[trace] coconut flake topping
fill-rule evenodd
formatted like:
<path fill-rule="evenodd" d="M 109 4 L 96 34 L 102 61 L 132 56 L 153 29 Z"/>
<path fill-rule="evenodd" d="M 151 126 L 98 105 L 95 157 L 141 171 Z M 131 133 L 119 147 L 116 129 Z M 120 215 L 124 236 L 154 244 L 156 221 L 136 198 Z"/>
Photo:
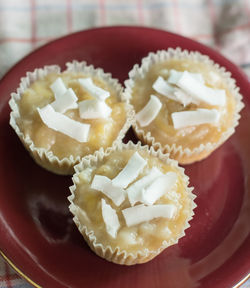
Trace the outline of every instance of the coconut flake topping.
<path fill-rule="evenodd" d="M 55 94 L 55 101 L 51 103 L 51 105 L 54 109 L 55 111 L 60 113 L 64 113 L 69 109 L 74 109 L 78 107 L 77 101 L 78 99 L 73 90 L 74 89 L 68 88 L 65 93 L 61 94 Z"/>
<path fill-rule="evenodd" d="M 152 86 L 155 91 L 168 98 L 175 101 L 179 102 L 185 106 L 191 103 L 198 104 L 198 101 L 196 101 L 189 95 L 183 91 L 179 88 L 169 83 L 168 80 L 164 80 L 161 76 L 159 76 Z M 178 77 L 177 79 L 179 79 L 179 73 L 183 73 L 173 70 L 170 71 L 174 71 L 177 73 Z"/>
<path fill-rule="evenodd" d="M 160 176 L 164 175 L 163 174 L 158 168 L 154 167 L 153 167 L 146 176 L 143 177 L 134 183 L 126 190 L 127 192 L 128 198 L 131 205 L 132 207 L 137 202 L 143 202 L 142 193 L 143 190 L 153 181 Z"/>
<path fill-rule="evenodd" d="M 210 105 L 221 106 L 225 105 L 226 101 L 226 97 L 225 90 L 219 89 L 215 89 L 208 87 L 200 82 L 196 78 L 192 77 L 189 72 L 185 71 L 184 71 L 179 79 L 176 83 L 176 85 L 182 89 L 191 96 L 197 101 L 205 102 L 206 103 Z"/>
<path fill-rule="evenodd" d="M 204 124 L 217 124 L 219 120 L 220 116 L 220 114 L 218 110 L 214 109 L 198 109 L 195 111 L 187 111 L 175 112 L 171 114 L 172 119 L 174 128 L 178 129 L 190 126 Z"/>
<path fill-rule="evenodd" d="M 122 210 L 122 212 L 126 222 L 126 224 L 128 227 L 142 223 L 157 218 L 161 217 L 170 219 L 173 218 L 176 210 L 175 206 L 171 204 L 160 205 L 146 206 L 142 204 Z"/>
<path fill-rule="evenodd" d="M 173 172 L 169 172 L 164 175 L 162 175 L 156 178 L 142 193 L 143 203 L 148 205 L 152 205 L 165 194 L 171 190 L 175 184 L 177 180 L 177 174 Z"/>
<path fill-rule="evenodd" d="M 155 91 L 173 100 L 177 100 L 172 96 L 173 92 L 174 94 L 175 88 L 166 81 L 160 76 L 158 76 L 158 77 L 154 83 L 153 82 L 153 86 L 152 86 Z"/>
<path fill-rule="evenodd" d="M 176 85 L 182 76 L 184 72 L 179 71 L 172 69 L 170 71 L 170 75 L 167 81 L 172 84 L 174 84 Z M 193 73 L 186 71 L 190 76 L 191 77 L 195 79 L 199 82 L 203 84 L 205 83 L 204 79 L 202 75 L 203 74 L 197 73 Z"/>
<path fill-rule="evenodd" d="M 37 108 L 39 114 L 43 122 L 50 128 L 54 130 L 62 133 L 80 142 L 87 142 L 90 126 L 89 124 L 84 124 L 76 121 L 60 113 L 56 112 L 50 104 L 48 104 L 48 105 L 42 108 Z"/>
<path fill-rule="evenodd" d="M 133 181 L 134 181 L 141 172 L 146 165 L 147 163 L 147 161 L 142 158 L 138 152 L 135 152 L 121 172 L 112 180 L 113 185 L 118 187 L 125 188 Z"/>
<path fill-rule="evenodd" d="M 59 76 L 51 85 L 50 87 L 54 94 L 55 98 L 56 99 L 61 96 L 67 91 L 67 87 L 65 85 L 63 81 Z"/>
<path fill-rule="evenodd" d="M 167 80 L 164 80 L 160 75 L 155 81 L 152 86 L 155 91 L 166 97 L 170 99 L 181 103 L 185 106 L 191 103 L 198 105 L 200 102 L 204 102 L 210 105 L 219 106 L 225 105 L 226 97 L 225 90 L 219 89 L 214 89 L 206 86 L 202 74 L 198 73 L 193 73 L 186 71 L 183 72 L 172 69 L 169 72 L 169 76 Z"/>
<path fill-rule="evenodd" d="M 101 192 L 113 201 L 116 206 L 119 206 L 125 199 L 125 192 L 122 188 L 114 186 L 112 182 L 108 177 L 101 175 L 95 175 L 91 184 L 91 188 L 97 190 Z"/>
<path fill-rule="evenodd" d="M 162 106 L 162 104 L 158 97 L 152 95 L 151 94 L 150 99 L 144 108 L 136 114 L 136 119 L 139 123 L 141 127 L 144 127 L 150 124 L 157 116 Z"/>
<path fill-rule="evenodd" d="M 104 101 L 104 100 L 110 96 L 110 95 L 109 91 L 107 91 L 95 85 L 91 78 L 82 78 L 78 80 L 79 82 L 86 92 L 88 92 L 90 95 L 98 100 Z"/>
<path fill-rule="evenodd" d="M 112 111 L 112 110 L 104 101 L 100 101 L 96 99 L 93 99 L 89 100 L 80 101 L 79 106 L 80 117 L 83 119 L 89 119 L 104 118 L 108 118 L 110 115 Z"/>
<path fill-rule="evenodd" d="M 118 217 L 115 210 L 108 204 L 106 202 L 103 198 L 101 201 L 102 209 L 102 214 L 103 218 L 106 228 L 107 233 L 113 238 L 116 238 L 118 229 L 120 228 L 120 225 Z"/>

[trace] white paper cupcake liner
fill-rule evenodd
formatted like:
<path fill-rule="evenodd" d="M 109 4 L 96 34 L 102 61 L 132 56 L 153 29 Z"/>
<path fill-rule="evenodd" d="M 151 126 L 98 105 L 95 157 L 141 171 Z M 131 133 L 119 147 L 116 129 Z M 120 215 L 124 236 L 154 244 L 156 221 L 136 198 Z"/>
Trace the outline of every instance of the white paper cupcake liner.
<path fill-rule="evenodd" d="M 109 261 L 119 264 L 132 265 L 140 263 L 144 263 L 152 259 L 160 253 L 166 248 L 174 244 L 176 244 L 181 237 L 185 236 L 185 230 L 190 227 L 189 222 L 193 217 L 194 213 L 193 211 L 196 206 L 193 200 L 197 197 L 192 193 L 193 187 L 188 187 L 189 179 L 184 173 L 184 169 L 178 166 L 178 162 L 169 158 L 169 154 L 163 154 L 161 150 L 155 151 L 154 148 L 146 145 L 142 146 L 140 142 L 134 144 L 130 141 L 126 144 L 119 144 L 110 148 L 105 151 L 101 149 L 94 154 L 84 157 L 80 163 L 75 166 L 75 173 L 72 178 L 74 185 L 70 187 L 71 195 L 67 198 L 70 202 L 69 208 L 74 217 L 73 219 L 79 230 L 90 247 L 97 255 Z M 147 250 L 147 252 L 138 251 L 137 253 L 130 253 L 125 250 L 123 250 L 118 246 L 113 249 L 110 245 L 104 246 L 95 235 L 95 231 L 88 229 L 86 223 L 82 223 L 78 217 L 83 211 L 78 205 L 74 203 L 76 186 L 79 181 L 78 174 L 83 170 L 94 165 L 100 161 L 105 157 L 107 157 L 115 151 L 121 151 L 126 150 L 144 151 L 153 156 L 157 157 L 165 163 L 178 169 L 185 184 L 187 194 L 191 202 L 190 209 L 190 214 L 187 218 L 183 229 L 176 239 L 173 238 L 171 241 L 163 241 L 161 246 L 156 250 L 153 251 Z"/>
<path fill-rule="evenodd" d="M 143 58 L 140 67 L 137 63 L 129 73 L 129 79 L 125 81 L 125 90 L 123 96 L 123 100 L 128 102 L 129 104 L 132 97 L 133 88 L 137 79 L 145 77 L 145 76 L 154 64 L 163 62 L 174 59 L 183 60 L 187 59 L 192 60 L 195 62 L 202 62 L 214 68 L 219 74 L 222 77 L 233 96 L 236 101 L 236 105 L 234 115 L 232 126 L 227 129 L 221 136 L 218 142 L 214 143 L 209 142 L 207 143 L 201 144 L 193 149 L 184 148 L 180 145 L 172 144 L 174 145 L 164 145 L 159 142 L 152 136 L 150 132 L 145 132 L 134 120 L 133 128 L 138 138 L 144 143 L 153 146 L 156 150 L 159 149 L 164 152 L 169 152 L 171 157 L 177 160 L 182 164 L 187 164 L 204 159 L 206 157 L 228 139 L 235 131 L 236 126 L 239 124 L 240 112 L 243 109 L 244 105 L 242 101 L 242 96 L 239 92 L 239 87 L 237 87 L 235 79 L 231 78 L 231 73 L 225 70 L 225 68 L 220 66 L 207 56 L 196 51 L 190 52 L 186 50 L 181 50 L 181 48 L 170 48 L 167 50 L 162 50 L 155 53 L 150 53 L 147 57 Z"/>
<path fill-rule="evenodd" d="M 18 121 L 22 121 L 20 115 L 18 103 L 24 92 L 34 82 L 45 77 L 47 75 L 53 73 L 60 73 L 61 71 L 60 67 L 56 65 L 46 66 L 44 68 L 36 69 L 32 72 L 27 72 L 26 77 L 21 78 L 20 84 L 16 92 L 11 94 L 11 98 L 9 104 L 11 109 L 10 118 L 10 124 L 22 142 L 25 147 L 30 153 L 30 154 L 38 164 L 48 170 L 57 174 L 68 175 L 72 175 L 74 172 L 73 166 L 80 162 L 82 157 L 79 156 L 75 157 L 71 156 L 60 159 L 49 150 L 37 147 L 29 136 L 25 137 L 23 132 L 18 125 Z M 112 86 L 117 92 L 119 101 L 122 101 L 121 97 L 123 89 L 117 79 L 113 79 L 110 73 L 104 73 L 103 69 L 99 68 L 94 68 L 92 65 L 88 66 L 86 62 L 72 61 L 74 62 L 66 63 L 67 68 L 64 72 L 81 72 L 88 76 L 92 77 L 96 76 L 99 77 Z M 126 104 L 126 113 L 127 119 L 112 145 L 121 142 L 125 134 L 130 127 L 134 117 L 134 113 L 130 105 Z"/>

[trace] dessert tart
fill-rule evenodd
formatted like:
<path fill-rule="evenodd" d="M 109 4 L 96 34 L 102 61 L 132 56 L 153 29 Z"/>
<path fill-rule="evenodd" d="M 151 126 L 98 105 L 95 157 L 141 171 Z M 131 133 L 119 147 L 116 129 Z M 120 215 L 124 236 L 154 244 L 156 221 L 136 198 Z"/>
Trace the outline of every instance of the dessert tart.
<path fill-rule="evenodd" d="M 66 64 L 67 68 L 64 72 L 60 72 L 60 67 L 56 66 L 46 66 L 42 69 L 37 69 L 33 72 L 29 72 L 26 77 L 21 79 L 21 83 L 16 93 L 12 93 L 10 103 L 11 111 L 10 123 L 25 146 L 37 163 L 43 167 L 55 173 L 62 174 L 73 174 L 73 166 L 78 163 L 83 156 L 93 153 L 101 147 L 106 148 L 121 140 L 130 126 L 133 114 L 128 104 L 121 101 L 122 87 L 116 79 L 111 78 L 111 75 L 103 72 L 100 68 L 96 69 L 92 66 L 87 66 L 86 62 L 80 62 L 74 61 Z"/>
<path fill-rule="evenodd" d="M 135 133 L 141 141 L 165 152 L 169 152 L 172 158 L 178 160 L 180 164 L 188 164 L 202 159 L 206 157 L 230 137 L 233 133 L 240 117 L 239 111 L 244 107 L 239 89 L 235 84 L 235 80 L 231 78 L 231 74 L 207 57 L 197 52 L 189 52 L 185 50 L 169 48 L 171 49 L 151 53 L 143 59 L 141 66 L 135 65 L 129 74 L 129 79 L 125 81 L 126 88 L 123 96 L 126 101 L 132 105 L 136 113 L 136 122 L 133 126 Z"/>
<path fill-rule="evenodd" d="M 94 154 L 86 157 L 74 168 L 76 172 L 73 177 L 74 185 L 70 187 L 71 193 L 69 197 L 70 205 L 70 210 L 74 216 L 74 222 L 92 250 L 98 255 L 115 263 L 129 265 L 146 262 L 152 259 L 169 246 L 177 243 L 179 239 L 185 235 L 184 230 L 189 227 L 188 223 L 192 218 L 195 205 L 191 187 L 188 187 L 189 179 L 184 173 L 184 169 L 179 167 L 176 161 L 170 159 L 168 154 L 163 154 L 159 149 L 156 153 L 153 147 L 143 146 L 139 143 L 135 144 L 129 142 L 125 144 L 120 144 L 105 151 L 101 149 Z"/>

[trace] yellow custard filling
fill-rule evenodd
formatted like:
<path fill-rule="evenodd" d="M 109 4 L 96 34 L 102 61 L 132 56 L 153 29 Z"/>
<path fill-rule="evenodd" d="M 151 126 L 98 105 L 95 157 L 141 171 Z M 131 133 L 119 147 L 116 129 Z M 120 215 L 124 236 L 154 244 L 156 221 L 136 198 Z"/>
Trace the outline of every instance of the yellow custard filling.
<path fill-rule="evenodd" d="M 141 128 L 146 132 L 144 133 L 150 132 L 157 142 L 159 142 L 163 145 L 171 145 L 175 144 L 184 148 L 192 149 L 208 142 L 217 143 L 221 137 L 221 135 L 233 125 L 236 103 L 236 101 L 230 91 L 225 82 L 218 73 L 215 68 L 204 63 L 187 60 L 172 60 L 152 65 L 148 73 L 142 78 L 136 78 L 132 93 L 131 103 L 134 107 L 136 113 L 140 111 L 148 102 L 152 94 L 157 96 L 160 100 L 162 104 L 162 107 L 156 118 L 147 126 Z M 206 86 L 216 89 L 221 89 L 225 90 L 226 96 L 226 102 L 225 106 L 212 106 L 205 103 L 201 103 L 197 105 L 191 103 L 185 107 L 182 104 L 168 98 L 155 91 L 152 87 L 158 76 L 162 76 L 167 81 L 170 69 L 173 69 L 181 72 L 186 71 L 193 73 L 198 73 L 202 75 Z M 172 112 L 189 111 L 195 110 L 198 108 L 212 109 L 214 108 L 218 110 L 220 114 L 220 119 L 218 125 L 206 124 L 195 125 L 179 129 L 174 129 L 171 116 Z"/>
<path fill-rule="evenodd" d="M 94 84 L 103 89 L 110 92 L 110 96 L 105 101 L 108 106 L 112 109 L 111 115 L 106 119 L 84 119 L 80 118 L 79 109 L 70 109 L 63 114 L 81 123 L 91 124 L 88 141 L 82 144 L 76 140 L 49 128 L 43 123 L 36 108 L 42 108 L 48 104 L 51 104 L 55 99 L 53 92 L 49 86 L 60 76 L 67 88 L 72 88 L 78 98 L 78 102 L 85 100 L 94 99 L 81 86 L 77 79 L 89 77 L 81 73 L 65 73 L 58 74 L 49 74 L 43 79 L 38 80 L 32 84 L 22 95 L 20 100 L 18 101 L 20 116 L 18 123 L 20 130 L 24 133 L 24 137 L 30 137 L 37 148 L 44 148 L 50 151 L 60 159 L 72 155 L 75 159 L 78 155 L 81 157 L 92 153 L 101 147 L 105 147 L 111 146 L 112 142 L 116 139 L 126 120 L 126 111 L 125 104 L 120 102 L 118 92 L 108 83 L 96 77 L 92 77 Z"/>
<path fill-rule="evenodd" d="M 101 192 L 90 188 L 95 175 L 103 175 L 113 180 L 117 175 L 125 166 L 131 157 L 136 152 L 133 150 L 125 150 L 114 152 L 92 166 L 83 170 L 77 175 L 75 197 L 73 201 L 76 206 L 81 207 L 76 214 L 81 224 L 86 226 L 89 231 L 93 231 L 98 243 L 100 243 L 106 248 L 109 244 L 113 250 L 118 246 L 121 250 L 125 250 L 129 253 L 145 252 L 150 251 L 155 251 L 163 245 L 163 241 L 167 241 L 169 245 L 173 244 L 180 236 L 192 212 L 192 201 L 190 197 L 190 192 L 187 192 L 186 185 L 183 176 L 177 168 L 167 164 L 155 157 L 148 155 L 148 153 L 142 151 L 138 152 L 147 162 L 141 173 L 128 187 L 141 178 L 146 175 L 151 168 L 156 167 L 164 174 L 171 171 L 177 173 L 177 181 L 173 189 L 167 192 L 153 204 L 170 204 L 175 205 L 176 211 L 173 218 L 169 219 L 161 217 L 135 225 L 128 227 L 121 210 L 131 207 L 130 203 L 127 196 L 121 206 L 116 206 L 113 201 Z M 101 201 L 103 198 L 116 212 L 120 223 L 120 227 L 115 238 L 112 237 L 107 233 L 101 210 Z M 139 201 L 136 205 L 140 205 Z"/>

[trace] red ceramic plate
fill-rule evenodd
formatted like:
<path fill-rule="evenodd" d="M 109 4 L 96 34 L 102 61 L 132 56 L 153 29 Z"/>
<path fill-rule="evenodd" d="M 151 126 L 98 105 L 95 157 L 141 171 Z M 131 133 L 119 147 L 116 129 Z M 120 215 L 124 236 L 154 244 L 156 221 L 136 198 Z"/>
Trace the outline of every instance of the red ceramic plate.
<path fill-rule="evenodd" d="M 250 269 L 250 177 L 250 86 L 248 80 L 238 67 L 213 50 L 187 38 L 159 30 L 135 27 L 112 27 L 84 31 L 67 36 L 46 45 L 32 53 L 10 70 L 0 83 L 0 155 L 1 159 L 0 174 L 0 248 L 2 252 L 21 272 L 40 286 L 57 288 L 70 287 L 93 287 L 97 288 L 112 287 L 174 288 L 209 287 L 217 288 L 232 287 L 248 274 Z M 231 72 L 241 90 L 246 106 L 242 114 L 242 118 L 234 136 L 208 158 L 203 161 L 186 167 L 186 173 L 190 176 L 191 182 L 195 189 L 197 207 L 190 228 L 186 231 L 186 235 L 178 244 L 169 248 L 149 263 L 130 267 L 115 265 L 96 256 L 87 246 L 73 223 L 68 208 L 67 197 L 69 193 L 68 186 L 72 184 L 70 177 L 56 176 L 37 166 L 30 157 L 9 125 L 9 111 L 8 102 L 11 92 L 16 89 L 22 76 L 28 71 L 50 64 L 60 64 L 64 69 L 64 63 L 73 59 L 84 60 L 111 73 L 122 82 L 126 79 L 130 69 L 151 51 L 178 46 L 190 50 L 196 50 L 208 55 Z"/>

